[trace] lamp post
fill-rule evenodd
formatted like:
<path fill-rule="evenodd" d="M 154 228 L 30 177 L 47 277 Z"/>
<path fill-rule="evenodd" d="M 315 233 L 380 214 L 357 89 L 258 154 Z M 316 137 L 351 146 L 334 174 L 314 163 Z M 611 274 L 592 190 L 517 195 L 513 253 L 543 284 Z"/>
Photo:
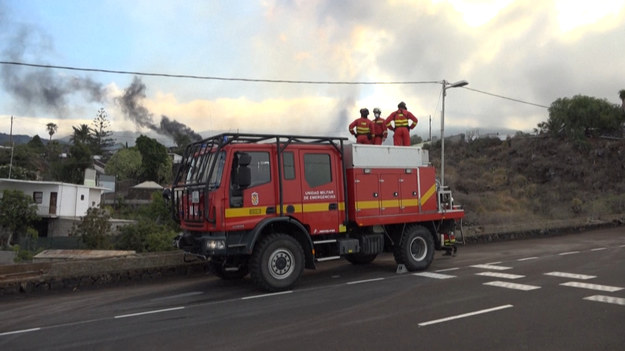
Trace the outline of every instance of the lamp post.
<path fill-rule="evenodd" d="M 461 80 L 454 83 L 450 83 L 445 80 L 441 81 L 442 87 L 442 99 L 441 122 L 441 190 L 444 186 L 444 145 L 445 141 L 444 132 L 445 107 L 446 89 L 453 88 L 465 86 L 469 84 L 466 80 Z"/>

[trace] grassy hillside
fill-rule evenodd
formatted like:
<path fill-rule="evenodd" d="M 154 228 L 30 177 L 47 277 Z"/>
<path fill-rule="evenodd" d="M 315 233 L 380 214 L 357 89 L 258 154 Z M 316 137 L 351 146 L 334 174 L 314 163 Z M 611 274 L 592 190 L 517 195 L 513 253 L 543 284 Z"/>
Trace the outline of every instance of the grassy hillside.
<path fill-rule="evenodd" d="M 582 145 L 551 137 L 522 135 L 503 141 L 496 139 L 480 139 L 470 142 L 445 142 L 445 182 L 453 191 L 456 202 L 462 204 L 466 211 L 465 224 L 470 226 L 526 224 L 530 225 L 547 221 L 586 220 L 602 219 L 625 212 L 625 140 L 591 139 Z M 440 170 L 440 143 L 432 146 L 430 150 L 430 160 Z"/>

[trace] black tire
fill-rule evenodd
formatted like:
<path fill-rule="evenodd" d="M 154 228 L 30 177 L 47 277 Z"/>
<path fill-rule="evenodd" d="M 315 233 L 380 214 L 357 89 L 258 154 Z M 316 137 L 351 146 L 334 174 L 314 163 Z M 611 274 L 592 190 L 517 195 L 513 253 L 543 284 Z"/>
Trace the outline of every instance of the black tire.
<path fill-rule="evenodd" d="M 409 225 L 402 236 L 400 244 L 394 248 L 394 256 L 397 264 L 404 264 L 408 271 L 412 271 L 425 270 L 432 262 L 434 254 L 434 243 L 432 235 L 425 227 L 418 225 Z"/>
<path fill-rule="evenodd" d="M 355 254 L 350 254 L 345 256 L 346 260 L 355 265 L 361 265 L 368 264 L 375 260 L 377 256 L 377 254 L 365 254 L 357 253 Z"/>
<path fill-rule="evenodd" d="M 243 279 L 249 272 L 247 262 L 240 263 L 238 267 L 227 267 L 220 261 L 212 261 L 208 263 L 210 271 L 215 275 L 220 278 L 224 280 L 236 280 Z"/>
<path fill-rule="evenodd" d="M 288 290 L 294 286 L 302 274 L 304 266 L 304 252 L 301 246 L 297 240 L 290 236 L 277 233 L 266 236 L 256 247 L 252 255 L 250 263 L 250 271 L 251 277 L 255 284 L 261 288 L 270 292 Z"/>

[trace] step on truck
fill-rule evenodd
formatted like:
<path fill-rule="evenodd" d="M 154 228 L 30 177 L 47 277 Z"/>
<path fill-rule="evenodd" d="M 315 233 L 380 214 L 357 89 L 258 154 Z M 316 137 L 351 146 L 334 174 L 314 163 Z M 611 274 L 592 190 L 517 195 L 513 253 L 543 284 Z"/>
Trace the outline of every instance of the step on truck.
<path fill-rule="evenodd" d="M 368 264 L 383 252 L 392 252 L 399 268 L 411 271 L 426 270 L 432 261 L 436 249 L 456 253 L 456 232 L 460 233 L 464 210 L 453 202 L 451 190 L 438 186 L 435 169 L 429 163 L 427 150 L 416 147 L 351 144 L 344 137 L 244 134 L 218 134 L 187 147 L 171 188 L 166 191 L 171 201 L 173 214 L 183 231 L 174 239 L 174 245 L 188 254 L 204 259 L 212 272 L 223 279 L 240 279 L 249 274 L 256 285 L 269 292 L 293 289 L 305 268 L 313 270 L 319 262 L 342 258 L 354 264 Z"/>

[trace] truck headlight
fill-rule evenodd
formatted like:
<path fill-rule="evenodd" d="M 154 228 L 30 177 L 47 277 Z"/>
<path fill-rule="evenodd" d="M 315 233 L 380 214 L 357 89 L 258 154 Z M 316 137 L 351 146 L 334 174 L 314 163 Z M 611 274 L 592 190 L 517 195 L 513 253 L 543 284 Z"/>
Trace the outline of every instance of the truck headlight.
<path fill-rule="evenodd" d="M 221 250 L 225 249 L 225 241 L 223 240 L 207 240 L 206 243 L 206 248 L 209 250 Z"/>

